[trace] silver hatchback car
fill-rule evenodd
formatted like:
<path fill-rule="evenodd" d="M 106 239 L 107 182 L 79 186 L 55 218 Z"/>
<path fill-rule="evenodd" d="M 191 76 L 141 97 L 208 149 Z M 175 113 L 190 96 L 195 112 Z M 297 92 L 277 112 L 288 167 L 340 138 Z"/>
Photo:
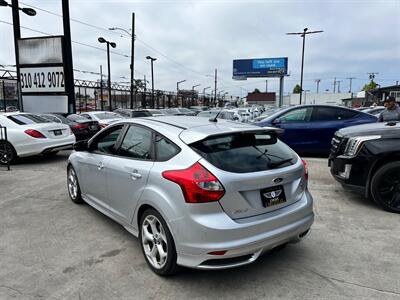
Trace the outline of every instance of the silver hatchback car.
<path fill-rule="evenodd" d="M 155 273 L 162 275 L 172 274 L 181 266 L 202 269 L 219 269 L 241 266 L 255 261 L 263 252 L 290 242 L 298 242 L 307 235 L 314 220 L 313 201 L 307 187 L 308 172 L 306 163 L 294 152 L 277 138 L 276 128 L 262 128 L 250 125 L 221 120 L 214 122 L 203 118 L 179 116 L 164 116 L 166 117 L 126 119 L 110 125 L 87 142 L 83 141 L 75 144 L 75 151 L 69 156 L 67 181 L 70 198 L 76 203 L 86 202 L 118 222 L 139 239 L 146 262 Z"/>

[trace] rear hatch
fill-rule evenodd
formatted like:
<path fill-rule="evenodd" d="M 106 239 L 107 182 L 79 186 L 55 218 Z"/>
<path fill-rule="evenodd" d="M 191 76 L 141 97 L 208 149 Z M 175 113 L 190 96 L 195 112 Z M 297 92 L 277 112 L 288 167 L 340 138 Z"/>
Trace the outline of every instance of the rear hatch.
<path fill-rule="evenodd" d="M 247 131 L 226 133 L 207 137 L 188 145 L 203 158 L 199 162 L 219 179 L 225 190 L 225 194 L 219 201 L 222 208 L 232 219 L 237 219 L 249 217 L 271 212 L 292 204 L 301 199 L 306 187 L 306 181 L 302 161 L 289 147 L 277 139 L 277 134 L 270 130 L 265 131 L 261 129 L 253 132 Z"/>

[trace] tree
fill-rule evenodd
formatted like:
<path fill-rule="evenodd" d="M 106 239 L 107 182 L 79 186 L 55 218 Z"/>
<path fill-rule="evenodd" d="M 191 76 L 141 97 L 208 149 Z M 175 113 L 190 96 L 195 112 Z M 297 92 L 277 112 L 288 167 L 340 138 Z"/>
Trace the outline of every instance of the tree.
<path fill-rule="evenodd" d="M 375 80 L 371 80 L 371 82 L 367 84 L 366 83 L 362 89 L 362 91 L 368 91 L 376 89 L 376 87 L 379 85 L 375 82 L 373 81 Z"/>
<path fill-rule="evenodd" d="M 296 85 L 293 90 L 293 93 L 296 94 L 300 94 L 302 90 L 299 84 L 296 84 Z"/>
<path fill-rule="evenodd" d="M 252 92 L 255 93 L 261 93 L 259 89 L 258 88 L 254 88 L 256 89 Z"/>

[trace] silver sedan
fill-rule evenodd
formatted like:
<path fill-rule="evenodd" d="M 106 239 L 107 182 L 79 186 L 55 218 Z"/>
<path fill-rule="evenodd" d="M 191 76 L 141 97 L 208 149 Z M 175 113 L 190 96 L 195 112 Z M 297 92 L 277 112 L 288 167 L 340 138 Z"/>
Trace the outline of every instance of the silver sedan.
<path fill-rule="evenodd" d="M 301 240 L 307 235 L 314 220 L 313 201 L 307 187 L 308 172 L 306 162 L 278 139 L 276 129 L 259 127 L 222 120 L 214 122 L 204 118 L 167 116 L 163 117 L 127 119 L 111 124 L 89 140 L 76 143 L 68 163 L 68 191 L 73 202 L 78 203 L 86 202 L 106 215 L 118 222 L 139 239 L 145 259 L 151 269 L 159 275 L 173 274 L 181 266 L 202 269 L 219 269 L 240 266 L 253 262 L 265 251 Z"/>

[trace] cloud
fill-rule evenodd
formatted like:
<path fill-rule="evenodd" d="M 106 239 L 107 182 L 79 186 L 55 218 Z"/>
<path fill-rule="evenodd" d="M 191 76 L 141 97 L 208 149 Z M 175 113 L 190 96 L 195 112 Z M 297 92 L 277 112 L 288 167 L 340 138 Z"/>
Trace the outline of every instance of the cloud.
<path fill-rule="evenodd" d="M 103 28 L 114 27 L 131 28 L 131 12 L 136 14 L 136 40 L 135 57 L 136 77 L 150 76 L 150 63 L 144 58 L 148 55 L 156 57 L 155 68 L 155 88 L 174 91 L 178 80 L 187 79 L 181 88 L 189 88 L 196 84 L 201 84 L 200 88 L 213 85 L 213 79 L 205 76 L 218 68 L 219 87 L 236 95 L 245 92 L 238 87 L 248 90 L 256 88 L 265 89 L 265 79 L 249 79 L 245 82 L 232 80 L 232 60 L 238 58 L 289 56 L 290 77 L 286 78 L 285 91 L 289 91 L 299 82 L 301 58 L 301 37 L 284 35 L 288 32 L 300 31 L 305 27 L 315 30 L 325 30 L 322 34 L 307 36 L 305 58 L 304 89 L 315 90 L 314 79 L 321 78 L 320 90 L 332 89 L 333 77 L 343 80 L 342 87 L 347 84 L 346 77 L 356 77 L 355 88 L 367 81 L 368 72 L 379 72 L 377 79 L 382 85 L 391 84 L 400 79 L 400 19 L 395 17 L 400 13 L 400 1 L 199 1 L 70 1 L 70 17 Z M 91 27 L 77 22 L 71 22 L 73 40 L 101 47 L 96 38 L 102 36 L 117 43 L 116 51 L 129 56 L 131 41 L 126 34 L 122 37 L 118 33 Z M 74 68 L 98 72 L 100 64 L 106 73 L 106 52 L 74 44 L 73 49 Z M 60 17 L 39 10 L 36 17 L 21 16 L 21 25 L 54 34 L 62 34 L 62 22 Z M 10 64 L 14 62 L 12 31 L 11 26 L 0 23 L 1 32 L 0 41 L 0 64 Z M 112 80 L 123 81 L 122 76 L 129 78 L 129 67 L 130 59 L 119 55 L 111 55 Z M 24 0 L 23 3 L 61 14 L 61 1 Z M 0 20 L 11 22 L 11 11 L 1 7 Z M 278 90 L 278 79 L 269 79 L 269 90 Z M 79 73 L 74 76 L 84 79 L 97 80 L 96 76 Z M 23 36 L 38 35 L 23 29 Z"/>

